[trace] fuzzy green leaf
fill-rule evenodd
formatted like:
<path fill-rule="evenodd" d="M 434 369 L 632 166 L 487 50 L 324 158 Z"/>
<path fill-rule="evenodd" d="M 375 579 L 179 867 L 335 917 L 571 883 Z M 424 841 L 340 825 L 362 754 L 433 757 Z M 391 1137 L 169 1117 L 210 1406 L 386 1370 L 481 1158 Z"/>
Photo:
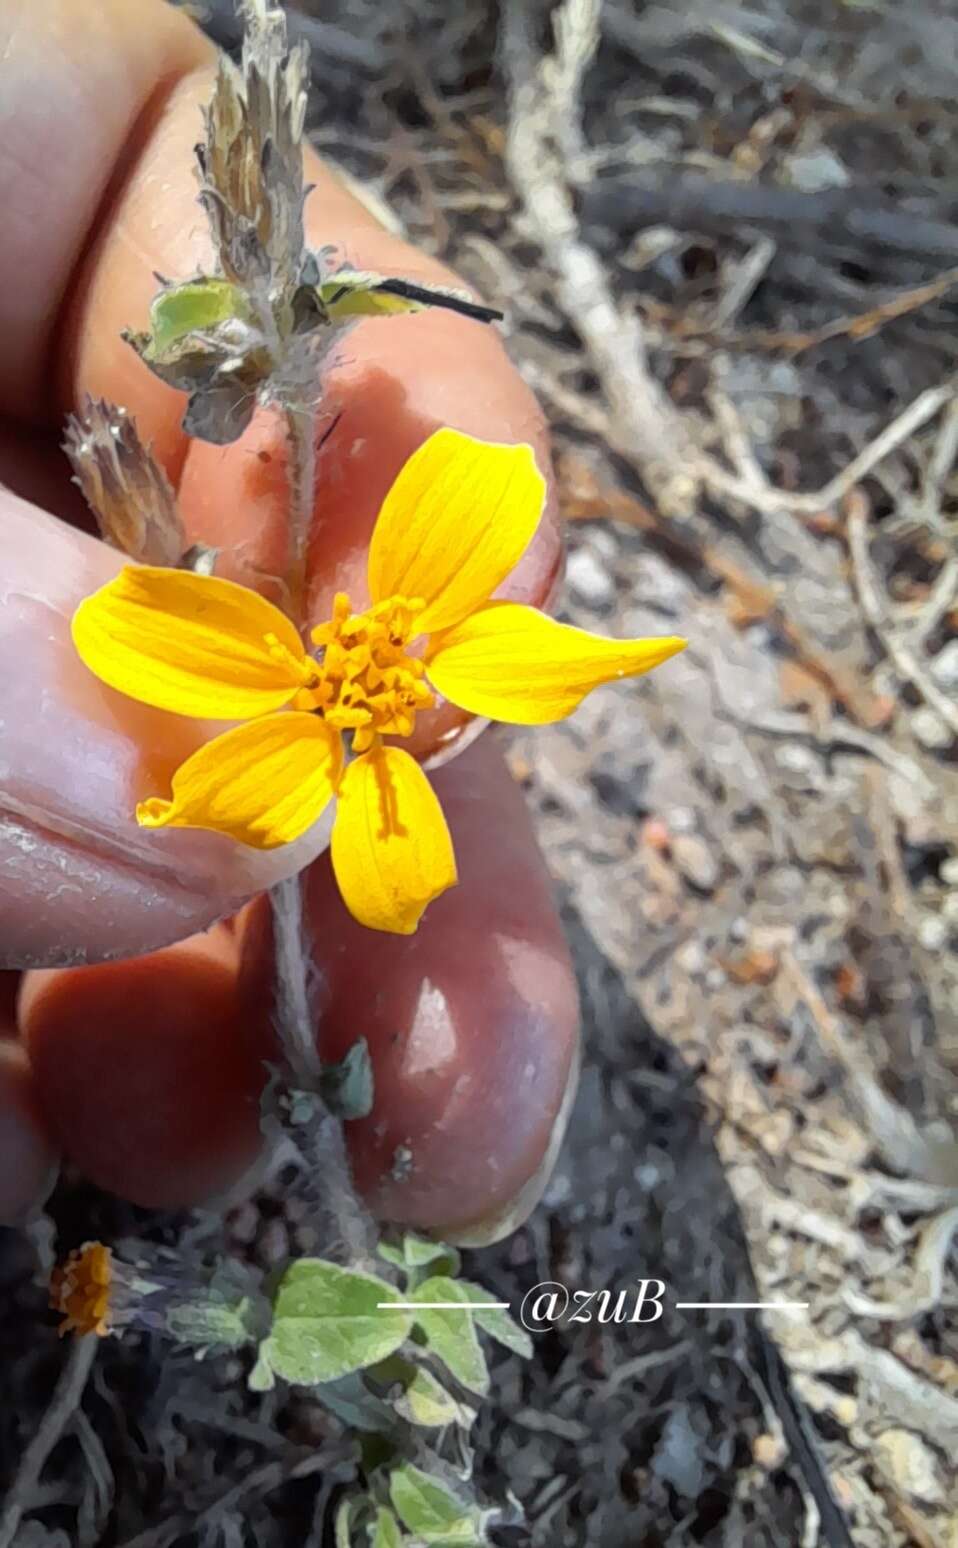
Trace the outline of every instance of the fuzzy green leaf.
<path fill-rule="evenodd" d="M 383 1259 L 404 1270 L 413 1271 L 435 1264 L 434 1272 L 453 1277 L 459 1272 L 460 1256 L 456 1249 L 443 1243 L 407 1233 L 398 1247 L 380 1241 L 377 1251 Z"/>
<path fill-rule="evenodd" d="M 387 316 L 423 310 L 423 303 L 387 293 L 377 293 L 376 287 L 382 283 L 383 276 L 366 272 L 342 270 L 322 282 L 318 288 L 320 297 L 331 320 L 337 321 L 366 316 Z"/>
<path fill-rule="evenodd" d="M 411 1330 L 412 1314 L 380 1305 L 401 1299 L 395 1288 L 373 1275 L 346 1270 L 322 1259 L 303 1259 L 289 1265 L 274 1299 L 272 1331 L 260 1346 L 260 1363 L 265 1362 L 269 1369 L 293 1384 L 312 1385 L 333 1380 L 382 1360 L 400 1346 Z"/>
<path fill-rule="evenodd" d="M 394 1409 L 400 1417 L 421 1428 L 441 1428 L 455 1422 L 467 1431 L 475 1421 L 475 1411 L 467 1405 L 458 1401 L 430 1371 L 397 1354 L 382 1362 L 367 1373 L 369 1378 L 393 1388 L 397 1383 L 402 1389 L 400 1395 L 392 1399 Z"/>
<path fill-rule="evenodd" d="M 207 333 L 222 323 L 235 318 L 245 320 L 249 313 L 241 291 L 223 279 L 203 278 L 163 290 L 155 298 L 151 306 L 152 350 L 162 357 L 189 335 Z"/>
<path fill-rule="evenodd" d="M 483 1396 L 489 1390 L 489 1378 L 485 1360 L 479 1341 L 475 1323 L 476 1314 L 467 1309 L 472 1298 L 458 1281 L 442 1276 L 435 1276 L 426 1280 L 416 1288 L 413 1298 L 418 1302 L 444 1302 L 455 1303 L 450 1309 L 424 1309 L 415 1311 L 415 1321 L 426 1337 L 429 1348 L 463 1386 Z M 455 1305 L 462 1305 L 463 1311 L 455 1309 Z"/>
<path fill-rule="evenodd" d="M 336 1512 L 334 1527 L 335 1548 L 351 1548 L 351 1524 L 353 1513 L 353 1501 L 346 1497 L 341 1503 Z"/>
<path fill-rule="evenodd" d="M 533 1343 L 531 1337 L 512 1317 L 504 1308 L 486 1308 L 474 1312 L 475 1322 L 486 1334 L 520 1357 L 531 1358 L 533 1351 Z M 458 1287 L 471 1301 L 488 1303 L 491 1298 L 490 1293 L 480 1285 L 467 1281 L 457 1281 Z"/>
<path fill-rule="evenodd" d="M 404 1526 L 427 1543 L 448 1548 L 479 1544 L 484 1541 L 481 1512 L 474 1506 L 465 1503 L 443 1483 L 411 1464 L 405 1464 L 391 1473 L 389 1486 L 391 1501 Z"/>
<path fill-rule="evenodd" d="M 402 1548 L 403 1538 L 399 1523 L 391 1510 L 383 1507 L 378 1507 L 375 1524 L 372 1530 L 370 1548 Z"/>
<path fill-rule="evenodd" d="M 320 1089 L 324 1102 L 334 1115 L 344 1120 L 351 1120 L 367 1116 L 372 1109 L 374 1098 L 374 1083 L 368 1044 L 365 1037 L 360 1037 L 350 1047 L 340 1061 L 323 1065 L 320 1077 Z"/>
<path fill-rule="evenodd" d="M 322 281 L 318 287 L 318 294 L 331 321 L 339 322 L 361 317 L 380 317 L 417 312 L 434 307 L 450 310 L 478 321 L 487 322 L 501 319 L 503 313 L 475 301 L 467 292 L 447 287 L 381 275 L 372 272 L 341 269 Z"/>

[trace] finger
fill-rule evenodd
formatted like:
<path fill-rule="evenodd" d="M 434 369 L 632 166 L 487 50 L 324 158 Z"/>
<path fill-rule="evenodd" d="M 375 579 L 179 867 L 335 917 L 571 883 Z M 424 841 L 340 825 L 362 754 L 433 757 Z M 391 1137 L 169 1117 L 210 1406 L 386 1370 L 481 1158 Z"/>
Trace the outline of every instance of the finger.
<path fill-rule="evenodd" d="M 174 768 L 217 728 L 154 711 L 105 688 L 84 668 L 71 644 L 68 622 L 78 601 L 118 571 L 122 557 L 86 535 L 71 530 L 0 490 L 0 521 L 4 534 L 4 565 L 0 585 L 0 724 L 4 725 L 0 761 L 0 966 L 32 966 L 121 955 L 191 933 L 238 906 L 251 893 L 300 867 L 325 844 L 322 824 L 295 844 L 265 855 L 210 833 L 149 834 L 134 822 L 135 801 L 167 787 Z"/>
<path fill-rule="evenodd" d="M 209 62 L 213 49 L 184 16 L 157 2 L 131 6 L 128 0 L 23 0 L 0 8 L 0 92 L 4 105 L 4 132 L 0 142 L 0 202 L 4 211 L 4 239 L 0 247 L 0 412 L 17 419 L 44 421 L 59 415 L 50 365 L 61 349 L 60 316 L 85 246 L 94 238 L 99 216 L 133 163 L 153 121 L 162 118 L 166 94 L 186 73 Z"/>
<path fill-rule="evenodd" d="M 101 1186 L 147 1207 L 189 1206 L 229 1186 L 255 1159 L 260 1145 L 258 1102 L 264 1073 L 250 1037 L 242 1035 L 243 1009 L 238 996 L 236 950 L 229 931 L 218 929 L 145 957 L 76 969 L 35 972 L 25 975 L 18 1013 L 21 1034 L 33 1068 L 36 1097 L 46 1125 L 85 1174 Z"/>
<path fill-rule="evenodd" d="M 324 1058 L 339 1058 L 361 1032 L 370 1043 L 376 1103 L 370 1118 L 346 1124 L 358 1184 L 379 1216 L 480 1241 L 503 1230 L 534 1204 L 552 1162 L 577 1064 L 578 1002 L 567 951 L 521 794 L 508 776 L 497 748 L 487 737 L 434 779 L 449 819 L 460 865 L 461 884 L 431 906 L 416 937 L 375 937 L 351 921 L 337 896 L 325 856 L 308 872 L 308 906 L 315 961 L 325 986 L 319 1037 Z M 35 1066 L 41 1108 L 64 1149 L 95 1182 L 144 1204 L 191 1205 L 240 1174 L 249 1154 L 235 1139 L 249 1106 L 251 1072 L 276 1051 L 272 1038 L 272 954 L 268 905 L 261 899 L 247 909 L 232 944 L 243 953 L 239 984 L 221 940 L 212 959 L 206 942 L 188 942 L 148 958 L 75 971 L 28 974 L 20 1005 L 20 1030 Z M 229 1157 L 219 1154 L 223 1134 L 231 1138 Z"/>
<path fill-rule="evenodd" d="M 476 1243 L 504 1234 L 528 1214 L 548 1180 L 577 1073 L 579 999 L 564 937 L 522 793 L 510 777 L 495 739 L 486 736 L 454 763 L 433 776 L 455 843 L 460 883 L 431 906 L 416 936 L 389 936 L 372 952 L 369 935 L 341 909 L 327 855 L 311 869 L 308 902 L 317 961 L 326 983 L 319 1038 L 325 1059 L 341 1058 L 360 1032 L 368 1039 L 374 1067 L 376 1104 L 368 1118 L 346 1125 L 357 1182 L 377 1215 Z"/>
<path fill-rule="evenodd" d="M 38 1110 L 34 1084 L 25 1050 L 12 1040 L 0 1041 L 0 1225 L 17 1225 L 42 1204 L 52 1186 L 56 1172 L 56 1155 Z M 0 1024 L 0 1031 L 8 1039 L 13 1030 L 12 1022 Z"/>
<path fill-rule="evenodd" d="M 210 57 L 196 30 L 151 0 L 132 10 L 121 0 L 105 0 L 88 34 L 89 8 L 79 0 L 43 0 L 38 47 L 24 23 L 0 66 L 0 86 L 7 90 L 9 59 L 29 56 L 29 93 L 20 75 L 9 75 L 9 88 L 23 112 L 22 137 L 0 163 L 0 186 L 14 227 L 31 222 L 37 262 L 29 267 L 0 251 L 1 300 L 29 291 L 15 354 L 25 381 L 57 379 L 63 408 L 88 389 L 127 403 L 174 474 L 183 461 L 182 398 L 155 380 L 117 336 L 121 325 L 143 323 L 156 270 L 188 276 L 207 256 L 205 229 L 195 197 L 191 155 L 209 75 L 185 74 Z M 262 857 L 201 833 L 142 835 L 130 820 L 137 796 L 157 793 L 204 728 L 183 726 L 95 686 L 77 667 L 67 623 L 78 600 L 115 571 L 116 557 L 4 496 L 0 510 L 12 562 L 0 591 L 0 720 L 7 729 L 0 761 L 0 922 L 6 962 L 17 964 L 86 960 L 158 946 L 208 924 L 250 893 L 303 864 L 303 850 Z M 443 418 L 447 372 L 450 409 L 462 408 L 460 422 L 493 438 L 542 437 L 541 420 L 490 331 L 461 319 L 424 317 L 357 328 L 340 369 L 347 438 L 330 444 L 323 465 L 315 573 L 356 565 L 380 495 L 408 450 Z M 252 440 L 188 466 L 183 491 L 192 532 L 223 541 L 235 562 L 259 563 L 284 520 L 285 489 L 276 426 L 254 425 Z M 421 273 L 430 266 L 402 248 L 383 246 L 364 211 L 321 169 L 310 167 L 316 182 L 314 231 L 325 240 L 339 240 L 352 260 Z M 101 199 L 98 222 L 91 230 L 69 200 L 61 222 L 16 174 L 38 129 L 36 103 L 43 103 L 43 144 L 65 158 L 71 180 L 82 184 L 88 210 Z M 516 583 L 531 593 L 547 585 L 557 566 L 557 543 L 551 527 L 541 539 L 536 571 Z M 17 390 L 0 370 L 8 407 L 43 413 L 41 397 Z M 34 273 L 57 293 L 40 306 L 33 294 Z M 365 436 L 364 403 L 379 404 Z M 88 44 L 96 49 L 96 69 L 86 76 Z M 461 363 L 476 348 L 474 367 Z M 264 493 L 255 480 L 273 479 Z"/>

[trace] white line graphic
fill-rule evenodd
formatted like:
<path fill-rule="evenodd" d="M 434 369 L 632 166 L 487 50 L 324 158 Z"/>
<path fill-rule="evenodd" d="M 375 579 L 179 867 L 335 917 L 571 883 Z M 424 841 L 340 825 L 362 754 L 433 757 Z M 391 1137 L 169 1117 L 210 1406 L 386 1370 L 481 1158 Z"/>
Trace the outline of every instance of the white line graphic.
<path fill-rule="evenodd" d="M 434 1309 L 468 1311 L 473 1311 L 495 1309 L 509 1309 L 509 1302 L 464 1302 L 460 1301 L 450 1302 L 404 1302 L 392 1301 L 385 1303 L 377 1303 L 377 1309 L 400 1310 L 413 1310 Z"/>
<path fill-rule="evenodd" d="M 803 1310 L 808 1309 L 810 1302 L 775 1302 L 675 1302 L 675 1309 L 700 1310 L 723 1309 L 740 1310 Z"/>

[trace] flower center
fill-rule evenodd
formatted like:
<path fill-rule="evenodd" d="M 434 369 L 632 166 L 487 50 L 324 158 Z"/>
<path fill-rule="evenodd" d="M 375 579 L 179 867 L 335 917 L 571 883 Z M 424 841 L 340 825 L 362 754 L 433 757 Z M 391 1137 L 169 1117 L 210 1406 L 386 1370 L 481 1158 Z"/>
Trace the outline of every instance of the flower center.
<path fill-rule="evenodd" d="M 366 751 L 380 735 L 411 736 L 418 711 L 433 706 L 436 698 L 424 680 L 424 662 L 406 651 L 424 602 L 397 596 L 379 603 L 363 613 L 353 613 L 347 593 L 336 594 L 331 621 L 312 630 L 312 640 L 320 651 L 315 681 L 304 687 L 296 699 L 296 707 L 318 710 L 332 727 L 353 733 L 352 748 L 357 754 Z"/>

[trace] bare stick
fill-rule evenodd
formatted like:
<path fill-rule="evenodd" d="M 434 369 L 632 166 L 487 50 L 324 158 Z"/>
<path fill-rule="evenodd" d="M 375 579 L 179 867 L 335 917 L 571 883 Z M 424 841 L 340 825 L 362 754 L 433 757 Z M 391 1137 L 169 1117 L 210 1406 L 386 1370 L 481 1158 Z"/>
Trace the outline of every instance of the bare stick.
<path fill-rule="evenodd" d="M 8 1492 L 0 1519 L 0 1548 L 13 1548 L 23 1514 L 29 1507 L 43 1469 L 51 1452 L 63 1434 L 77 1410 L 97 1352 L 99 1341 L 96 1335 L 90 1334 L 72 1339 L 69 1353 L 49 1406 L 33 1439 L 25 1450 L 16 1475 Z"/>
<path fill-rule="evenodd" d="M 958 556 L 946 560 L 925 601 L 917 618 L 908 628 L 908 642 L 913 649 L 921 646 L 938 628 L 951 608 L 958 593 Z"/>
<path fill-rule="evenodd" d="M 810 1013 L 824 1051 L 841 1065 L 848 1077 L 851 1091 L 872 1137 L 888 1163 L 897 1170 L 932 1181 L 938 1181 L 936 1160 L 910 1114 L 883 1091 L 865 1053 L 847 1035 L 837 1016 L 830 1010 L 821 992 L 791 950 L 787 949 L 781 956 L 781 968 Z"/>
<path fill-rule="evenodd" d="M 533 230 L 554 273 L 558 302 L 584 343 L 610 407 L 607 437 L 614 449 L 638 467 L 665 514 L 687 515 L 702 485 L 720 500 L 736 500 L 769 516 L 779 513 L 812 514 L 836 504 L 870 471 L 957 396 L 953 380 L 922 393 L 831 480 L 818 491 L 792 494 L 770 485 L 754 460 L 744 474 L 730 471 L 696 445 L 680 412 L 649 373 L 640 321 L 615 305 L 601 261 L 583 236 L 569 190 L 581 145 L 578 100 L 582 77 L 595 49 L 599 0 L 564 0 L 555 14 L 556 55 L 539 61 L 533 47 L 528 4 L 523 0 L 508 0 L 503 12 L 503 56 L 509 76 L 510 95 L 507 164 Z"/>
<path fill-rule="evenodd" d="M 583 241 L 563 170 L 551 145 L 561 145 L 566 159 L 579 140 L 568 116 L 577 110 L 578 89 L 597 37 L 598 0 L 565 0 L 556 16 L 557 58 L 538 67 L 530 36 L 529 8 L 523 0 L 510 0 L 503 12 L 503 56 L 510 79 L 510 112 L 506 160 L 530 222 L 554 272 L 559 303 L 584 342 L 610 403 L 612 442 L 621 453 L 638 461 L 664 509 L 687 507 L 695 491 L 685 469 L 695 456 L 680 415 L 647 369 L 644 343 L 638 319 L 617 309 L 610 293 L 605 273 L 594 251 Z"/>
<path fill-rule="evenodd" d="M 252 1497 L 263 1497 L 290 1480 L 304 1478 L 325 1470 L 346 1459 L 343 1452 L 328 1448 L 309 1455 L 299 1455 L 291 1462 L 281 1460 L 268 1462 L 247 1474 L 198 1513 L 183 1511 L 127 1540 L 121 1548 L 165 1548 L 183 1534 L 198 1533 L 201 1528 Z"/>
<path fill-rule="evenodd" d="M 868 549 L 867 520 L 868 508 L 864 495 L 856 490 L 847 507 L 847 526 L 849 545 L 858 592 L 866 618 L 881 640 L 898 673 L 915 687 L 925 701 L 942 719 L 954 735 L 958 737 L 958 706 L 938 687 L 913 651 L 912 646 L 895 633 L 889 623 L 886 607 Z"/>

